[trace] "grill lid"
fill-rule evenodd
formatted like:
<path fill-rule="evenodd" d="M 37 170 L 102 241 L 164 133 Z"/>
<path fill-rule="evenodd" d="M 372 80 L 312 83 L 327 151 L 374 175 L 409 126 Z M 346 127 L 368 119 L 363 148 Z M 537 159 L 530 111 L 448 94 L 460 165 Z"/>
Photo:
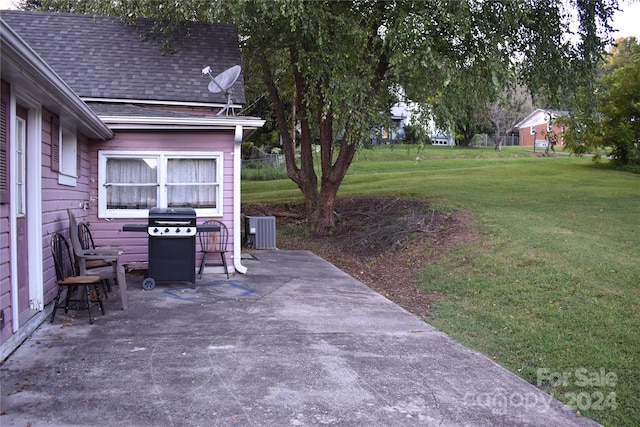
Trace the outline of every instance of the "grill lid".
<path fill-rule="evenodd" d="M 179 208 L 152 208 L 149 210 L 148 227 L 148 232 L 150 236 L 193 236 L 196 232 L 196 225 L 197 219 L 195 210 L 192 208 L 181 207 Z"/>
<path fill-rule="evenodd" d="M 194 225 L 196 222 L 196 213 L 193 208 L 183 207 L 177 208 L 151 208 L 149 211 L 149 223 L 160 221 L 191 221 Z"/>

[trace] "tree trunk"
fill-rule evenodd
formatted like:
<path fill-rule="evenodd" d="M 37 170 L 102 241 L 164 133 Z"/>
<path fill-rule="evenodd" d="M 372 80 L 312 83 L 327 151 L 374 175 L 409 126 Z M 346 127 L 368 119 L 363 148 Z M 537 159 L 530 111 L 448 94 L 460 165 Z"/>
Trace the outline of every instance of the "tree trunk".
<path fill-rule="evenodd" d="M 332 163 L 334 150 L 333 129 L 333 115 L 331 110 L 323 117 L 319 117 L 320 127 L 321 164 L 322 172 L 321 184 L 318 202 L 313 211 L 311 229 L 312 233 L 318 235 L 329 235 L 335 227 L 335 205 L 338 190 L 346 174 L 356 152 L 357 144 L 348 141 L 353 137 L 348 126 L 345 132 L 344 138 L 340 146 L 336 160 Z"/>
<path fill-rule="evenodd" d="M 496 136 L 494 145 L 495 151 L 499 151 L 498 152 L 502 151 L 502 146 L 504 138 L 502 135 L 501 129 L 498 128 L 495 136 Z"/>
<path fill-rule="evenodd" d="M 257 55 L 263 72 L 263 79 L 267 88 L 274 111 L 282 139 L 288 177 L 295 182 L 303 194 L 308 218 L 315 209 L 319 199 L 316 176 L 313 165 L 312 140 L 310 127 L 306 113 L 306 105 L 302 97 L 305 92 L 305 85 L 301 75 L 297 69 L 298 55 L 294 48 L 289 51 L 294 68 L 295 90 L 294 106 L 299 113 L 301 130 L 300 151 L 301 159 L 299 168 L 296 161 L 296 142 L 293 136 L 289 131 L 289 126 L 285 116 L 281 101 L 269 63 L 264 53 Z"/>
<path fill-rule="evenodd" d="M 270 65 L 264 53 L 258 53 L 258 59 L 262 68 L 264 81 L 268 91 L 282 138 L 288 176 L 295 182 L 303 194 L 307 217 L 310 222 L 311 233 L 318 235 L 326 235 L 331 233 L 335 226 L 335 215 L 334 208 L 338 190 L 353 159 L 364 129 L 347 123 L 342 142 L 334 162 L 334 149 L 333 110 L 330 103 L 326 106 L 321 84 L 316 88 L 310 88 L 299 67 L 299 53 L 295 47 L 289 47 L 294 81 L 294 104 L 296 115 L 293 119 L 300 125 L 300 137 L 298 145 L 290 132 L 280 97 Z M 316 115 L 313 123 L 318 123 L 320 145 L 321 181 L 318 190 L 318 181 L 313 162 L 314 135 L 311 126 L 310 113 L 313 109 Z M 389 66 L 386 55 L 382 53 L 371 88 L 378 89 L 380 82 Z M 308 104 L 309 100 L 314 98 L 307 96 L 311 92 L 317 94 L 315 109 Z M 300 149 L 300 165 L 297 164 L 296 148 Z M 362 103 L 367 104 L 367 96 L 362 94 Z"/>
<path fill-rule="evenodd" d="M 313 221 L 311 229 L 314 234 L 322 236 L 331 234 L 331 233 L 335 226 L 335 204 L 338 188 L 338 186 L 325 184 L 321 188 L 319 201 L 313 213 Z"/>
<path fill-rule="evenodd" d="M 461 134 L 461 138 L 459 141 L 459 145 L 465 147 L 469 147 L 473 141 L 474 133 L 463 133 Z"/>

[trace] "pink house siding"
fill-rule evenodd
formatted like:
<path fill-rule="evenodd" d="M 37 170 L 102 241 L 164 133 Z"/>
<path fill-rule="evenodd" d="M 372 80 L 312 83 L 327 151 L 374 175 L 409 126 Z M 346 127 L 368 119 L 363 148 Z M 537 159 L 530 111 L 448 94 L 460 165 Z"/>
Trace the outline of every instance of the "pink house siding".
<path fill-rule="evenodd" d="M 6 341 L 12 334 L 11 322 L 12 318 L 11 303 L 11 295 L 10 266 L 9 261 L 10 257 L 9 240 L 9 219 L 8 204 L 0 204 L 0 307 L 4 312 L 5 320 L 5 324 L 0 333 L 0 343 Z"/>
<path fill-rule="evenodd" d="M 5 318 L 5 324 L 0 333 L 0 343 L 5 341 L 11 334 L 11 287 L 10 264 L 10 249 L 9 245 L 10 237 L 9 210 L 8 197 L 8 190 L 11 184 L 6 174 L 0 184 L 0 193 L 1 191 L 0 204 L 0 309 L 3 310 Z M 9 134 L 11 123 L 9 115 L 10 91 L 10 85 L 3 80 L 0 83 L 1 121 L 0 132 L 2 132 L 0 141 L 2 153 L 0 160 L 4 164 L 0 164 L 1 173 L 7 174 L 8 170 L 9 142 Z"/>
<path fill-rule="evenodd" d="M 50 303 L 58 290 L 55 284 L 55 274 L 50 248 L 50 235 L 54 232 L 60 232 L 67 238 L 69 237 L 68 228 L 68 216 L 66 211 L 68 207 L 78 207 L 81 202 L 88 198 L 89 180 L 86 172 L 89 167 L 87 148 L 87 138 L 81 134 L 77 133 L 79 155 L 78 160 L 77 182 L 75 186 L 61 185 L 58 181 L 58 173 L 52 170 L 51 148 L 52 140 L 52 119 L 58 119 L 51 113 L 43 109 L 42 119 L 42 227 L 43 233 L 42 240 L 44 279 L 44 304 Z"/>
<path fill-rule="evenodd" d="M 223 153 L 223 216 L 215 219 L 220 219 L 228 226 L 231 237 L 227 254 L 233 253 L 233 153 L 234 135 L 232 131 L 201 131 L 185 132 L 163 131 L 153 132 L 120 131 L 111 141 L 90 143 L 87 155 L 91 159 L 88 174 L 84 177 L 90 181 L 89 192 L 92 198 L 98 196 L 98 155 L 101 150 L 116 151 L 148 151 L 152 152 L 167 151 L 207 151 Z M 88 222 L 97 245 L 123 247 L 125 252 L 123 258 L 125 263 L 148 260 L 148 239 L 146 233 L 126 232 L 122 231 L 122 225 L 130 223 L 145 223 L 147 218 L 117 219 L 98 218 L 98 201 L 93 198 L 87 210 L 78 208 L 79 204 L 71 205 L 78 220 Z M 211 218 L 198 217 L 198 224 Z M 199 253 L 197 263 L 200 258 Z M 229 265 L 234 265 L 229 261 Z"/>
<path fill-rule="evenodd" d="M 51 148 L 52 140 L 52 120 L 57 120 L 56 116 L 43 108 L 42 112 L 41 135 L 42 161 L 41 165 L 42 183 L 42 229 L 41 244 L 43 264 L 43 303 L 48 305 L 53 299 L 57 291 L 55 283 L 55 273 L 50 248 L 50 237 L 53 232 L 62 232 L 68 239 L 68 221 L 66 207 L 77 206 L 79 202 L 87 197 L 88 191 L 88 177 L 86 173 L 82 174 L 82 170 L 88 170 L 89 166 L 87 147 L 87 139 L 81 134 L 77 134 L 79 149 L 85 154 L 81 156 L 79 164 L 79 175 L 75 186 L 66 186 L 58 184 L 58 173 L 52 170 Z M 5 321 L 5 326 L 0 333 L 0 342 L 5 342 L 12 334 L 13 309 L 12 311 L 9 218 L 9 204 L 1 204 L 0 210 L 0 309 L 4 311 Z"/>
<path fill-rule="evenodd" d="M 222 188 L 217 209 L 210 209 L 229 227 L 233 239 L 234 223 L 241 215 L 232 209 L 238 205 L 239 183 L 234 183 L 234 168 L 241 160 L 234 157 L 238 141 L 265 123 L 258 117 L 215 116 L 226 102 L 226 96 L 206 91 L 207 82 L 197 70 L 209 62 L 221 71 L 241 62 L 237 30 L 229 24 L 198 24 L 198 30 L 183 37 L 180 49 L 168 56 L 157 49 L 157 44 L 141 40 L 136 30 L 106 17 L 38 12 L 37 17 L 30 11 L 3 11 L 2 38 L 0 149 L 0 310 L 5 320 L 0 333 L 0 357 L 6 358 L 48 315 L 57 289 L 50 245 L 51 233 L 58 232 L 69 238 L 68 208 L 74 212 L 78 220 L 89 222 L 97 244 L 124 248 L 124 262 L 147 261 L 147 233 L 123 232 L 121 227 L 126 223 L 147 224 L 146 212 L 137 218 L 99 218 L 99 165 L 101 151 L 198 152 L 216 152 Z M 23 140 L 11 139 L 9 129 L 15 120 L 18 105 L 27 109 L 25 169 L 2 160 Z M 15 199 L 9 177 L 22 170 L 28 171 L 25 181 L 27 212 L 24 221 L 10 202 Z M 126 74 L 119 68 L 101 67 L 102 79 L 115 84 L 97 87 L 93 71 L 102 58 L 110 58 L 105 52 L 124 58 L 135 57 L 142 60 L 126 64 Z M 230 254 L 240 252 L 240 241 L 235 248 L 233 240 L 228 248 L 228 266 L 243 274 L 247 269 Z M 234 86 L 234 104 L 245 104 L 244 81 L 241 75 Z M 75 62 L 59 61 L 60 49 L 72 45 L 78 54 Z M 156 82 L 169 80 L 180 74 L 181 85 L 158 86 Z M 77 140 L 76 171 L 73 166 L 73 132 Z M 80 40 L 74 29 L 92 27 Z M 116 47 L 109 41 L 114 37 L 128 41 Z M 199 217 L 200 224 L 210 218 Z M 149 69 L 149 63 L 161 65 Z"/>

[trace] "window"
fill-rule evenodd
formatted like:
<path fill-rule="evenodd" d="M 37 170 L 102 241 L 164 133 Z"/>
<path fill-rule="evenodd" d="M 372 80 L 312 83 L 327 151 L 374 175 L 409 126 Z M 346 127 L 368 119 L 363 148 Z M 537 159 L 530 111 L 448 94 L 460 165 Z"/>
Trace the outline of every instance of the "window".
<path fill-rule="evenodd" d="M 72 131 L 63 128 L 60 132 L 59 159 L 59 169 L 58 182 L 63 185 L 75 186 L 77 181 L 78 159 L 78 146 L 76 133 Z"/>
<path fill-rule="evenodd" d="M 104 217 L 147 217 L 148 209 L 154 207 L 192 207 L 202 216 L 222 215 L 222 153 L 200 152 L 108 152 L 99 153 L 99 216 Z"/>
<path fill-rule="evenodd" d="M 14 176 L 15 182 L 15 211 L 16 217 L 24 217 L 26 214 L 26 121 L 21 117 L 17 117 L 15 122 L 16 126 L 15 143 L 15 163 L 16 167 Z"/>

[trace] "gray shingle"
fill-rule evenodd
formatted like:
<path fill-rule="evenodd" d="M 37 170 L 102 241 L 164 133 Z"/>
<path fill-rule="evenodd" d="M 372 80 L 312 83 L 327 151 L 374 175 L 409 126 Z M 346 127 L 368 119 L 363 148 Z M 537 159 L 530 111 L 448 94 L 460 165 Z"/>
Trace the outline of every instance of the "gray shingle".
<path fill-rule="evenodd" d="M 202 112 L 197 111 L 192 114 L 185 112 L 172 111 L 164 109 L 152 108 L 133 104 L 121 103 L 105 103 L 87 102 L 88 106 L 99 116 L 115 116 L 138 117 L 190 118 L 203 116 Z M 211 111 L 208 117 L 212 116 Z"/>
<path fill-rule="evenodd" d="M 226 102 L 224 95 L 210 93 L 207 89 L 210 79 L 200 71 L 209 64 L 214 75 L 241 63 L 237 31 L 232 24 L 220 24 L 190 23 L 188 31 L 175 36 L 171 45 L 174 51 L 168 51 L 158 41 L 145 39 L 142 35 L 151 28 L 152 20 L 137 20 L 138 28 L 126 25 L 116 18 L 99 16 L 25 11 L 2 11 L 2 19 L 18 33 L 80 97 L 110 98 L 114 99 L 220 103 Z M 234 86 L 233 101 L 240 104 L 246 103 L 242 74 Z"/>

